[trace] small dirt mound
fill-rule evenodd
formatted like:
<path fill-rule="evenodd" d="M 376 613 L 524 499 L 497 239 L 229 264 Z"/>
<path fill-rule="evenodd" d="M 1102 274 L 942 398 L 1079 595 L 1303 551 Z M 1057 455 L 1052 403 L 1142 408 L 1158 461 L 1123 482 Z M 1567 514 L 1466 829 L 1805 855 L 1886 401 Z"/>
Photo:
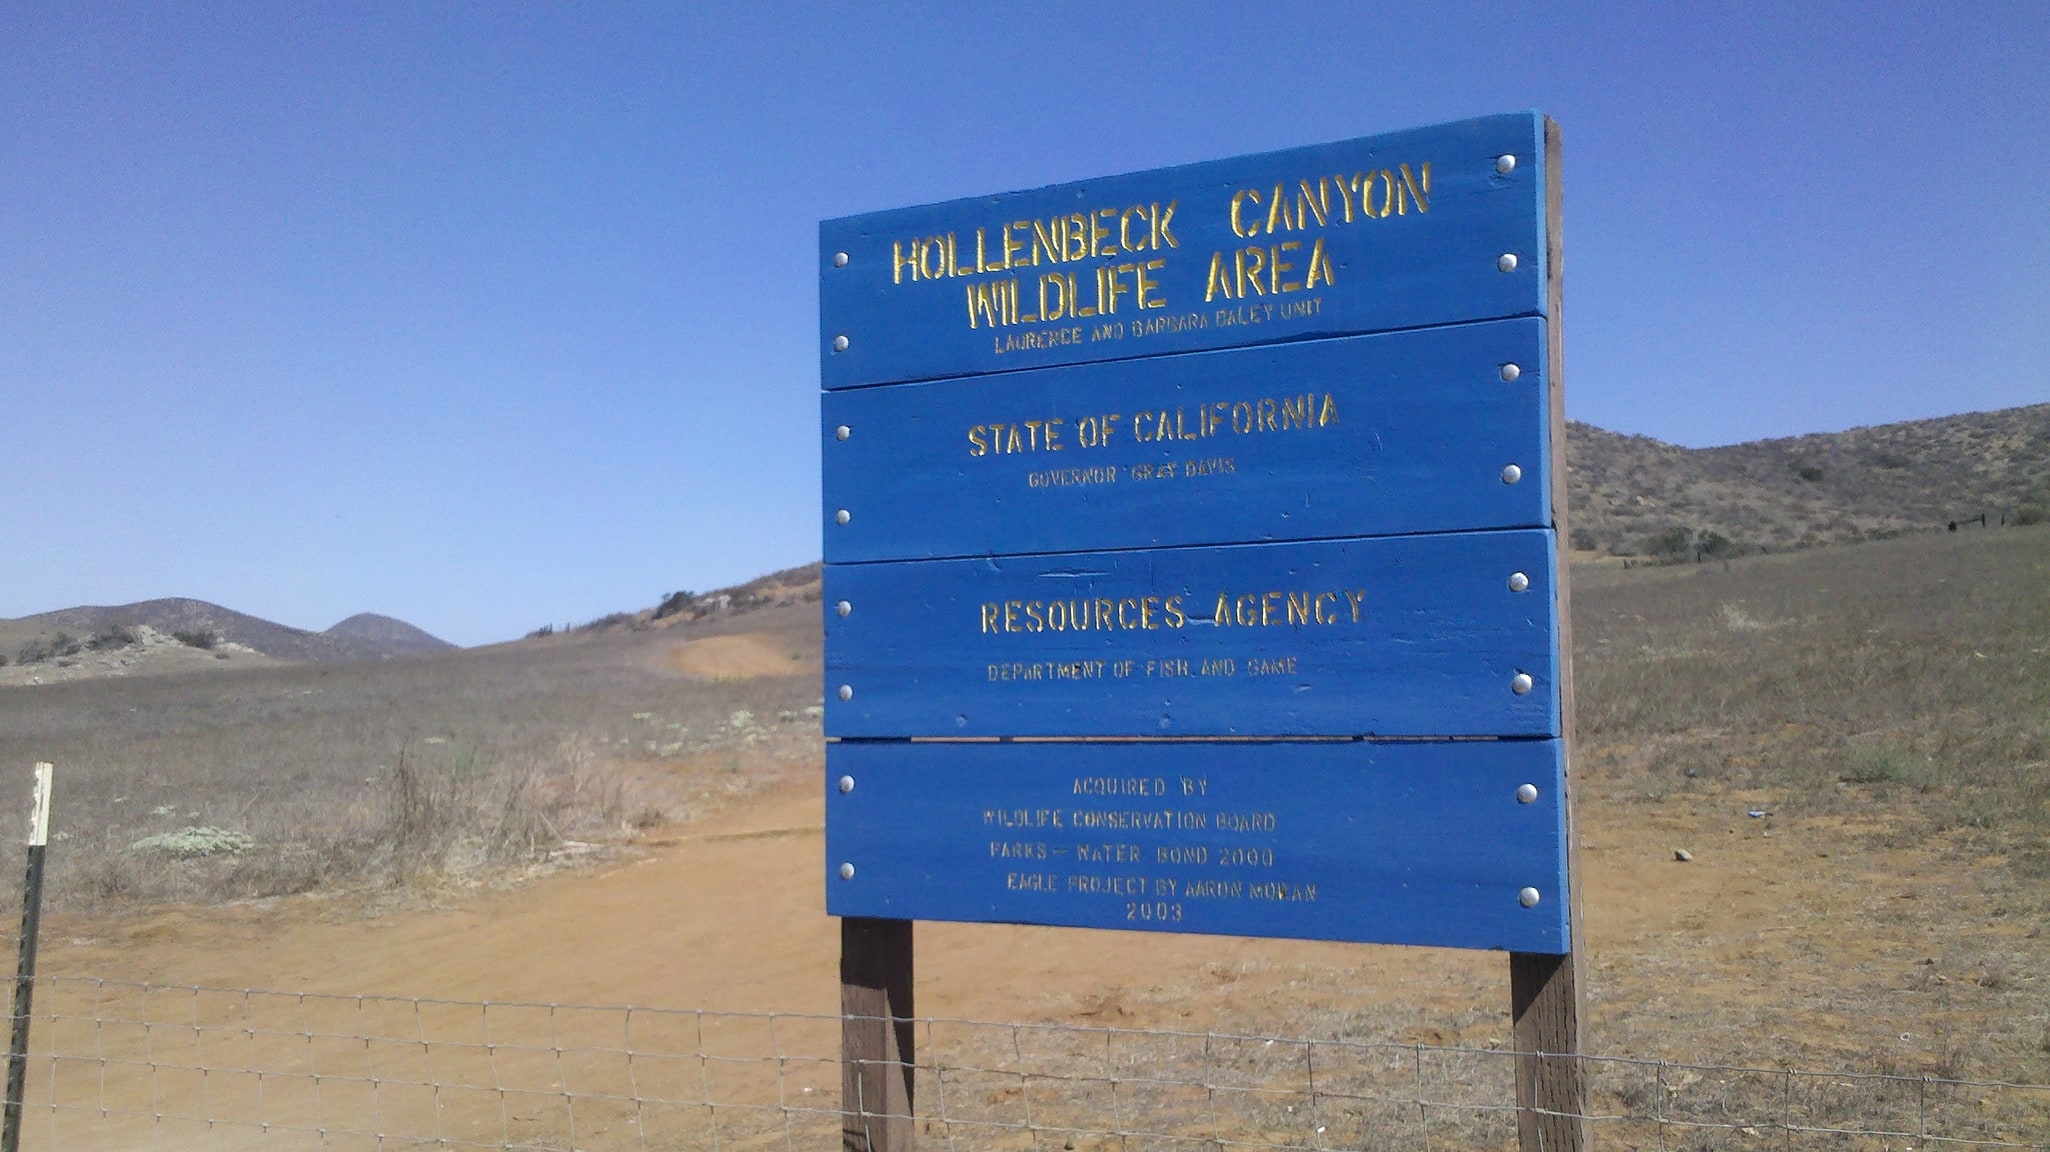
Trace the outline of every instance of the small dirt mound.
<path fill-rule="evenodd" d="M 727 681 L 803 674 L 814 670 L 813 663 L 793 654 L 788 644 L 762 633 L 742 633 L 733 635 L 708 637 L 686 642 L 671 649 L 665 654 L 665 663 L 672 670 L 698 680 Z"/>

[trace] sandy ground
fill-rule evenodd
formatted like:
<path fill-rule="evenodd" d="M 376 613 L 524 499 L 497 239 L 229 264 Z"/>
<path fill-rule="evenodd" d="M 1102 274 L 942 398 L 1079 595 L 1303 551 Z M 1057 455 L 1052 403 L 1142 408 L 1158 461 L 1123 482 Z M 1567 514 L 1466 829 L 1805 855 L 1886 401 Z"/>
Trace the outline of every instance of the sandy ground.
<path fill-rule="evenodd" d="M 1593 1051 L 1646 1056 L 1747 1055 L 1753 1063 L 1779 1057 L 1870 1067 L 1877 1056 L 1913 1064 L 1943 1059 L 2014 996 L 2039 1007 L 2046 991 L 2027 958 L 2040 953 L 2041 925 L 2011 911 L 2009 895 L 1936 862 L 1930 848 L 1875 851 L 1865 830 L 1837 820 L 1793 827 L 1745 816 L 1764 797 L 1712 795 L 1673 800 L 1627 820 L 1596 798 L 1582 805 L 1587 990 Z M 336 993 L 826 1013 L 837 1010 L 837 923 L 823 913 L 821 799 L 811 788 L 783 788 L 646 840 L 635 855 L 498 891 L 445 893 L 434 906 L 363 918 L 357 905 L 308 897 L 215 908 L 173 908 L 124 919 L 50 918 L 45 974 Z M 1306 1034 L 1339 1026 L 1389 1039 L 1486 1046 L 1506 1038 L 1507 962 L 1501 954 L 1213 937 L 929 923 L 917 928 L 920 1015 Z"/>
<path fill-rule="evenodd" d="M 817 662 L 792 651 L 788 642 L 763 633 L 746 632 L 685 641 L 667 650 L 664 660 L 671 670 L 695 679 L 717 681 L 732 681 L 788 675 L 813 668 Z"/>
<path fill-rule="evenodd" d="M 360 900 L 308 897 L 100 919 L 52 916 L 43 972 L 62 981 L 39 992 L 27 1149 L 379 1150 L 411 1144 L 604 1150 L 826 1146 L 838 1131 L 837 924 L 823 910 L 822 799 L 814 786 L 785 786 L 649 837 L 627 854 L 494 891 L 448 890 L 409 910 L 367 913 Z M 1804 1122 L 1865 1126 L 1939 1123 L 1962 1138 L 1999 1142 L 2050 1129 L 2050 1090 L 1968 1086 L 1927 1100 L 1919 1081 L 1838 1077 L 1837 1070 L 2043 1081 L 2043 946 L 2034 897 L 2003 886 L 1997 860 L 1965 869 L 1939 844 L 1881 851 L 1871 829 L 1838 819 L 1780 826 L 1767 796 L 1705 792 L 1647 805 L 1594 790 L 1582 806 L 1589 1052 L 1752 1067 L 1741 1073 L 1617 1063 L 1596 1066 L 1596 1109 L 1633 1118 L 1606 1127 L 1603 1148 L 1673 1147 L 1651 1114 L 1689 1116 L 1748 1141 L 1786 1107 Z M 1507 1006 L 1507 960 L 1497 953 L 924 922 L 917 927 L 917 1013 L 949 1019 L 1448 1046 L 1448 1051 L 1319 1046 L 1318 1101 L 1303 1093 L 1305 1044 L 931 1024 L 918 1044 L 953 1068 L 947 1089 L 921 1088 L 926 1138 L 989 1148 L 1124 1149 L 1115 1126 L 1238 1132 L 1236 1139 L 1277 1145 L 1504 1149 L 1513 1145 Z M 1180 1099 L 1164 1088 L 1138 1114 L 1105 1093 L 1118 1067 L 1147 1077 L 1252 1078 L 1237 1096 Z M 1032 1135 L 1047 1123 L 1073 1125 L 1061 1143 Z M 1442 1102 L 1425 1125 L 1410 1093 Z M 1774 1068 L 1826 1071 L 1792 1086 Z M 79 983 L 75 978 L 156 982 L 171 988 Z"/>

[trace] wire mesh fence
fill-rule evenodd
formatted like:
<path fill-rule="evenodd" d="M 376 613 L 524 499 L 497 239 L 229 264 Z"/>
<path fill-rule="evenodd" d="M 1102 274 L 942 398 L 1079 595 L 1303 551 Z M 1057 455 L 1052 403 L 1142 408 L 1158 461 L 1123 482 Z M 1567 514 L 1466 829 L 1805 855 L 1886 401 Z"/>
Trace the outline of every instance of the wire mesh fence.
<path fill-rule="evenodd" d="M 315 1149 L 515 1149 L 539 1152 L 826 1148 L 840 1141 L 840 1016 L 328 995 L 58 978 L 39 980 L 23 1148 L 57 1150 Z M 923 1019 L 916 1022 L 915 1117 L 926 1146 L 957 1150 L 1322 1149 L 1457 1150 L 1515 1147 L 1514 1052 L 1355 1040 Z M 2050 1149 L 2050 1085 L 1584 1057 L 1597 1146 L 1633 1149 Z"/>

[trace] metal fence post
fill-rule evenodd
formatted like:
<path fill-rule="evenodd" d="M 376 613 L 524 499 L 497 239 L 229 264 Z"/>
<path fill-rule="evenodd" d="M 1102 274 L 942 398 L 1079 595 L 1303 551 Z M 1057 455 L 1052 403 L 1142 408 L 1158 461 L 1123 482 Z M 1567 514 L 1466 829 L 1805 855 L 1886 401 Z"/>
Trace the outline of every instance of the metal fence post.
<path fill-rule="evenodd" d="M 0 1122 L 0 1152 L 18 1152 L 25 1099 L 25 1083 L 33 985 L 54 767 L 46 762 L 35 764 L 33 806 L 27 842 L 27 861 L 12 1012 L 12 1027 L 4 1115 Z"/>

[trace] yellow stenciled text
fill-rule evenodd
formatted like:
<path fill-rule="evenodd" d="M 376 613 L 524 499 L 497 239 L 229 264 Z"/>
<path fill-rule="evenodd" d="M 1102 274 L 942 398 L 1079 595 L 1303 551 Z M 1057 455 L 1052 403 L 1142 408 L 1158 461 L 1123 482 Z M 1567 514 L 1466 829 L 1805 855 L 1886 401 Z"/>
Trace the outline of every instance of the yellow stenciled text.
<path fill-rule="evenodd" d="M 1228 213 L 1233 235 L 1241 239 L 1265 241 L 1212 253 L 1205 278 L 1205 303 L 1309 292 L 1334 283 L 1334 268 L 1323 236 L 1288 237 L 1359 222 L 1428 213 L 1430 205 L 1431 165 L 1424 161 L 1413 170 L 1409 164 L 1346 175 L 1340 174 L 1276 182 L 1270 186 L 1238 188 L 1230 197 Z"/>

